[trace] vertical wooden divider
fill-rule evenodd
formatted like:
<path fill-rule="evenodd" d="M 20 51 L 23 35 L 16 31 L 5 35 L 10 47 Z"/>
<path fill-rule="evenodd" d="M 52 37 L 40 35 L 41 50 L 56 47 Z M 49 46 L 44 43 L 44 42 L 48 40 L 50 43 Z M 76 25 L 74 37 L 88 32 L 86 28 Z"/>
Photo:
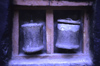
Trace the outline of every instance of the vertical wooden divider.
<path fill-rule="evenodd" d="M 54 53 L 54 29 L 53 16 L 53 10 L 51 9 L 47 9 L 46 12 L 46 39 L 47 49 L 47 53 L 50 54 Z"/>
<path fill-rule="evenodd" d="M 84 11 L 84 24 L 83 28 L 84 26 L 83 33 L 83 53 L 85 54 L 89 53 L 89 20 L 88 16 L 87 11 Z"/>
<path fill-rule="evenodd" d="M 14 13 L 13 24 L 12 37 L 12 55 L 13 57 L 18 55 L 19 44 L 18 46 L 19 42 L 19 15 L 18 11 L 15 11 Z"/>

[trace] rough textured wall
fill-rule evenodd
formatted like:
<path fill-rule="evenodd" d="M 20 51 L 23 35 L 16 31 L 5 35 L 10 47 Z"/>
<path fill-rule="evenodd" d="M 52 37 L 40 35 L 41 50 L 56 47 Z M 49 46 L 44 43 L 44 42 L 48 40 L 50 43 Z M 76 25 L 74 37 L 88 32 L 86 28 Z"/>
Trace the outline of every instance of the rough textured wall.
<path fill-rule="evenodd" d="M 96 6 L 95 11 L 96 9 L 95 13 L 95 17 L 94 30 L 94 35 L 93 33 L 94 39 L 94 62 L 95 66 L 100 66 L 100 0 L 96 0 Z"/>
<path fill-rule="evenodd" d="M 11 40 L 12 26 L 12 16 L 13 18 L 11 8 L 12 7 L 11 4 L 12 0 L 0 0 L 0 66 L 8 65 L 7 64 L 7 63 L 11 56 L 11 43 L 12 45 Z M 92 29 L 91 30 L 92 33 L 90 33 L 91 35 L 91 41 L 92 41 L 94 42 L 90 42 L 93 44 L 94 44 L 94 45 L 92 49 L 93 50 L 93 49 L 94 47 L 94 51 L 93 51 L 94 53 L 94 60 L 93 58 L 94 64 L 96 66 L 100 66 L 100 21 L 99 23 L 100 19 L 100 0 L 96 0 L 96 4 L 95 11 L 94 16 L 95 14 L 95 20 L 92 25 L 91 28 L 94 28 Z M 77 1 L 83 1 L 83 0 L 75 0 Z M 72 0 L 74 1 L 76 1 L 74 0 Z M 84 0 L 85 1 L 87 0 Z"/>
<path fill-rule="evenodd" d="M 10 0 L 0 0 L 0 66 L 8 65 L 7 64 L 7 63 L 11 55 L 11 29 L 12 25 L 11 20 L 11 14 L 9 4 L 10 6 Z M 9 47 L 10 47 L 10 48 L 9 49 Z"/>

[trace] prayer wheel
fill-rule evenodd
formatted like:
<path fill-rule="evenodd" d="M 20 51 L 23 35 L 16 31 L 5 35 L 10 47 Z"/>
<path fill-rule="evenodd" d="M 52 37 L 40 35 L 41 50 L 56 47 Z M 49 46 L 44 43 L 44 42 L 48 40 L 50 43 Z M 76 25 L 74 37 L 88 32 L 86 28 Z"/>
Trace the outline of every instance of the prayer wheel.
<path fill-rule="evenodd" d="M 23 38 L 24 41 L 23 42 L 24 44 L 22 48 L 23 51 L 29 53 L 36 52 L 42 50 L 44 48 L 43 43 L 43 35 L 42 31 L 43 25 L 42 23 L 29 23 L 21 25 L 23 31 L 24 39 Z"/>
<path fill-rule="evenodd" d="M 65 19 L 59 19 L 57 20 L 58 24 L 57 26 L 58 30 L 58 35 L 56 45 L 56 47 L 64 49 L 78 49 L 79 47 L 79 41 L 80 43 L 79 37 L 80 23 L 79 21 L 75 21 L 69 18 Z"/>

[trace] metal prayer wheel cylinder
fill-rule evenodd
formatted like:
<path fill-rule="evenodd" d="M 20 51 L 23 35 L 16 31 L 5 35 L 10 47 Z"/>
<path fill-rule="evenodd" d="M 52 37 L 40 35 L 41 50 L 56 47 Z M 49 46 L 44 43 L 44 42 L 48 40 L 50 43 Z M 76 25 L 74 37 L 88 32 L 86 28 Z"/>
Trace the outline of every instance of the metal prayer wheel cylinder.
<path fill-rule="evenodd" d="M 41 23 L 29 23 L 25 24 L 21 25 L 21 26 L 23 30 L 24 40 L 23 44 L 24 42 L 24 44 L 22 48 L 23 51 L 29 53 L 36 52 L 42 50 L 44 48 L 43 43 L 43 36 L 42 32 L 43 24 Z"/>
<path fill-rule="evenodd" d="M 69 18 L 67 19 L 60 19 L 56 20 L 58 21 L 57 29 L 58 27 L 58 35 L 56 45 L 56 47 L 64 49 L 78 49 L 79 47 L 79 36 L 80 22 L 79 21 L 75 21 Z"/>

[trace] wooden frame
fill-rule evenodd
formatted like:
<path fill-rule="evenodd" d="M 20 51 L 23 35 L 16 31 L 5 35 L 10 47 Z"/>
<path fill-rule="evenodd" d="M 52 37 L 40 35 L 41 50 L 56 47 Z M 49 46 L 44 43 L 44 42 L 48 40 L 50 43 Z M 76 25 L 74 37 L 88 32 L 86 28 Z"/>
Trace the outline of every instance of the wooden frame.
<path fill-rule="evenodd" d="M 57 58 L 65 58 L 67 56 L 79 56 L 88 55 L 89 51 L 89 32 L 88 34 L 89 29 L 88 31 L 89 23 L 88 16 L 86 11 L 88 10 L 88 7 L 92 5 L 92 2 L 77 2 L 61 1 L 49 1 L 45 0 L 47 1 L 39 0 L 14 0 L 13 5 L 14 3 L 14 11 L 15 9 L 14 14 L 13 23 L 12 38 L 12 47 L 13 51 L 12 52 L 12 56 L 13 58 L 18 57 L 27 57 L 27 55 L 19 55 L 19 10 L 46 10 L 46 34 L 47 54 L 41 54 L 37 56 L 37 55 L 33 57 L 42 57 Z M 83 25 L 84 29 L 83 27 L 83 53 L 81 54 L 82 53 L 78 54 L 61 54 L 57 53 L 59 54 L 54 54 L 54 36 L 53 38 L 54 34 L 54 29 L 53 14 L 53 10 L 82 10 L 84 13 L 84 15 L 82 15 L 84 19 L 83 20 L 84 24 Z M 29 56 L 32 57 L 34 56 Z"/>
<path fill-rule="evenodd" d="M 60 54 L 54 53 L 54 44 L 53 46 L 54 42 L 54 36 L 53 38 L 54 34 L 54 29 L 53 14 L 53 10 L 55 10 L 55 6 L 53 9 L 53 7 L 49 7 L 45 8 L 44 6 L 43 10 L 46 10 L 46 40 L 47 44 L 46 42 L 47 46 L 47 54 L 41 54 L 37 56 L 33 56 L 36 57 L 46 57 L 47 56 L 53 58 L 53 57 L 56 58 L 65 58 L 65 57 L 70 55 L 71 56 L 78 56 L 82 55 L 80 56 L 84 55 L 88 55 L 89 51 L 89 35 L 88 31 L 90 30 L 88 30 L 89 24 L 89 20 L 87 19 L 88 17 L 86 10 L 88 9 L 78 9 L 81 10 L 84 12 L 84 15 L 82 15 L 84 19 L 83 21 L 84 23 L 83 28 L 84 26 L 83 31 L 83 53 L 77 54 Z M 12 50 L 13 48 L 12 56 L 15 57 L 27 57 L 27 55 L 19 55 L 19 43 L 18 45 L 19 41 L 19 10 L 21 9 L 17 9 L 16 11 L 15 9 L 13 21 L 13 25 L 12 40 Z M 74 10 L 72 9 L 68 8 L 70 9 L 64 9 L 67 7 L 63 7 L 62 10 Z M 60 7 L 56 8 L 57 10 L 61 9 L 61 7 L 59 8 Z M 36 9 L 39 10 L 39 8 Z M 31 10 L 36 10 L 34 9 L 33 9 Z M 49 10 L 47 9 L 50 8 Z M 76 10 L 78 10 L 77 8 Z"/>

